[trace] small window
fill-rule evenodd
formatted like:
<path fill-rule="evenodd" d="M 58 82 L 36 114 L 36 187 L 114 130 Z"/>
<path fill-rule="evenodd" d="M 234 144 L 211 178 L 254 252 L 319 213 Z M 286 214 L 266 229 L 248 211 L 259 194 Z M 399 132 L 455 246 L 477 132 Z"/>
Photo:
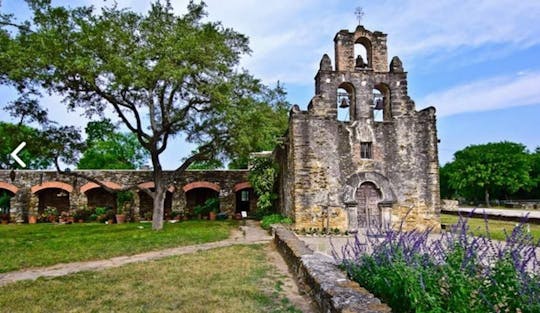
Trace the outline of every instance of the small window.
<path fill-rule="evenodd" d="M 372 143 L 370 142 L 361 142 L 360 149 L 361 150 L 360 153 L 362 159 L 372 159 Z"/>
<path fill-rule="evenodd" d="M 241 191 L 241 200 L 242 202 L 246 202 L 249 201 L 249 191 L 245 190 Z"/>

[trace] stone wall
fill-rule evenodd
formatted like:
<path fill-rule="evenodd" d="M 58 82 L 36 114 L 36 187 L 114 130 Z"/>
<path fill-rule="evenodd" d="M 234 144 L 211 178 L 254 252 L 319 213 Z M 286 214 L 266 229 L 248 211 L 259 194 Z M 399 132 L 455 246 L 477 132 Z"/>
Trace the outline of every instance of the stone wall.
<path fill-rule="evenodd" d="M 383 313 L 391 312 L 391 309 L 376 298 L 368 291 L 356 283 L 348 279 L 344 273 L 337 268 L 334 263 L 321 255 L 315 253 L 296 237 L 294 233 L 280 226 L 276 226 L 273 230 L 275 234 L 274 241 L 278 250 L 283 257 L 300 284 L 300 288 L 310 296 L 318 306 L 320 312 L 330 312 L 334 313 L 345 312 L 349 313 L 358 312 Z"/>
<path fill-rule="evenodd" d="M 10 219 L 15 222 L 22 222 L 26 221 L 28 213 L 36 213 L 38 209 L 40 196 L 49 190 L 58 190 L 69 197 L 69 207 L 74 208 L 86 207 L 89 202 L 87 195 L 92 193 L 98 186 L 81 178 L 66 176 L 53 171 L 16 170 L 14 180 L 10 178 L 11 171 L 0 170 L 0 189 L 7 190 L 14 194 L 11 201 Z M 220 211 L 234 213 L 236 205 L 236 193 L 243 189 L 250 188 L 247 178 L 248 170 L 215 170 L 213 171 L 187 171 L 170 185 L 168 191 L 172 193 L 171 206 L 172 211 L 183 212 L 186 208 L 186 192 L 199 188 L 213 188 L 218 192 L 220 201 Z M 134 212 L 138 213 L 140 204 L 139 191 L 143 188 L 153 188 L 152 171 L 134 170 L 89 170 L 80 172 L 97 179 L 112 188 L 119 187 L 130 187 L 135 196 L 134 201 L 135 205 Z M 102 194 L 92 201 L 106 200 Z M 164 174 L 170 175 L 171 171 Z M 252 200 L 251 205 L 255 205 Z"/>
<path fill-rule="evenodd" d="M 389 68 L 387 64 L 386 35 L 380 32 L 371 32 L 360 26 L 353 32 L 342 30 L 335 36 L 336 64 L 335 70 L 328 55 L 324 55 L 315 78 L 315 95 L 309 104 L 307 111 L 302 111 L 296 106 L 290 111 L 289 128 L 284 143 L 276 152 L 276 158 L 281 167 L 280 174 L 281 191 L 280 202 L 282 212 L 294 219 L 297 228 L 338 228 L 355 232 L 359 226 L 359 216 L 365 213 L 358 202 L 357 189 L 363 184 L 372 183 L 379 194 L 376 214 L 389 226 L 397 227 L 404 218 L 406 228 L 440 227 L 438 217 L 440 211 L 437 139 L 435 109 L 431 107 L 420 111 L 415 111 L 415 105 L 408 95 L 407 86 L 407 75 L 399 58 L 394 57 Z M 368 67 L 357 67 L 354 63 L 354 43 L 362 43 L 367 49 L 371 60 Z M 349 120 L 338 120 L 338 111 L 344 99 L 348 107 Z M 374 89 L 379 91 L 381 112 L 375 110 Z M 366 144 L 370 145 L 370 157 L 361 154 Z M 346 92 L 345 97 L 337 93 L 338 89 Z M 382 118 L 375 118 L 376 113 L 381 113 Z"/>

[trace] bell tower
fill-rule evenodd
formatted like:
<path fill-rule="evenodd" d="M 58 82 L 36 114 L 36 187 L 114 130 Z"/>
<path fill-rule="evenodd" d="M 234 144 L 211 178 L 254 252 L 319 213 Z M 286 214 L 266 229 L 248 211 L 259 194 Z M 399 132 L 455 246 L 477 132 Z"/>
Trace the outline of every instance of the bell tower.
<path fill-rule="evenodd" d="M 315 95 L 309 103 L 307 111 L 301 111 L 297 106 L 291 110 L 288 134 L 282 148 L 281 169 L 281 190 L 280 199 L 284 212 L 295 220 L 297 228 L 319 228 L 323 225 L 352 231 L 367 227 L 383 228 L 398 225 L 408 212 L 406 227 L 417 228 L 438 227 L 439 192 L 437 144 L 435 109 L 431 107 L 419 111 L 415 110 L 415 103 L 408 95 L 407 75 L 400 60 L 396 55 L 388 65 L 387 44 L 387 35 L 379 31 L 371 31 L 360 25 L 353 32 L 341 30 L 334 36 L 335 68 L 328 54 L 323 55 L 315 80 Z"/>

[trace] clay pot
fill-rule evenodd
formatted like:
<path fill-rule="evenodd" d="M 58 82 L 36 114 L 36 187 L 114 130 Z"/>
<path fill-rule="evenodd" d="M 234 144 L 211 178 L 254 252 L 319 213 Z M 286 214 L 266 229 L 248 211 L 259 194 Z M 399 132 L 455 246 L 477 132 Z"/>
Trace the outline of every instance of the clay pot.
<path fill-rule="evenodd" d="M 36 224 L 37 222 L 37 217 L 35 215 L 32 215 L 28 216 L 28 223 L 31 224 Z"/>
<path fill-rule="evenodd" d="M 3 220 L 5 219 L 1 220 L 1 224 L 5 225 L 8 224 L 9 221 L 7 220 Z"/>
<path fill-rule="evenodd" d="M 209 218 L 211 221 L 215 221 L 216 219 L 217 213 L 212 211 L 212 212 L 209 213 Z"/>
<path fill-rule="evenodd" d="M 117 224 L 121 224 L 125 223 L 126 217 L 126 215 L 124 214 L 117 214 L 116 217 Z"/>

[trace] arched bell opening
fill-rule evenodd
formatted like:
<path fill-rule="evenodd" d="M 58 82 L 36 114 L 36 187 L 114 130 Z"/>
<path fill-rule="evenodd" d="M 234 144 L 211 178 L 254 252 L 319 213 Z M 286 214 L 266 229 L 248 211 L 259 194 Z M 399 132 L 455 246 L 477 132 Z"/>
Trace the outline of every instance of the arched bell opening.
<path fill-rule="evenodd" d="M 357 39 L 354 46 L 355 69 L 367 69 L 372 68 L 372 46 L 370 40 L 364 37 L 360 37 L 362 38 Z"/>
<path fill-rule="evenodd" d="M 390 121 L 392 119 L 391 112 L 391 101 L 390 97 L 391 95 L 390 88 L 385 83 L 380 83 L 375 85 L 372 91 L 372 106 L 371 108 L 373 119 L 376 122 Z"/>
<path fill-rule="evenodd" d="M 348 122 L 353 120 L 356 100 L 355 99 L 355 90 L 353 85 L 346 82 L 339 85 L 337 91 L 336 97 L 337 101 L 336 106 L 337 104 L 337 118 L 339 121 Z"/>

